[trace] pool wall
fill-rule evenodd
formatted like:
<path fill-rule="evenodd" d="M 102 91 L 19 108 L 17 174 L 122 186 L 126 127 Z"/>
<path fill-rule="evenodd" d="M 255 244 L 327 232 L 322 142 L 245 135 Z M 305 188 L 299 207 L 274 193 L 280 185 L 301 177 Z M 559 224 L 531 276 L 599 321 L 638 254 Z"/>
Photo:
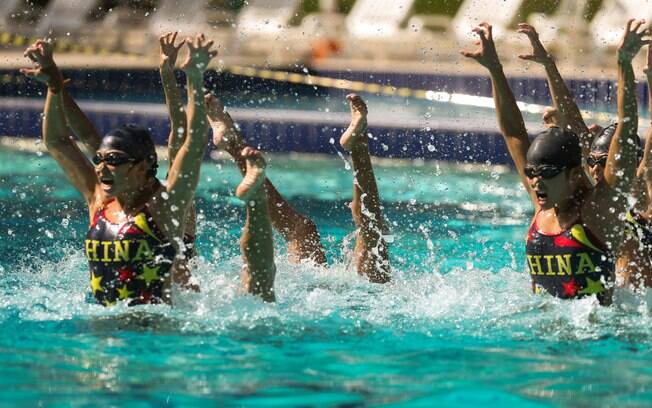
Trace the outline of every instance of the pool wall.
<path fill-rule="evenodd" d="M 163 145 L 169 132 L 169 124 L 165 112 L 162 108 L 163 96 L 158 72 L 154 70 L 95 70 L 73 71 L 66 70 L 63 75 L 70 80 L 68 91 L 78 100 L 119 102 L 123 109 L 83 109 L 103 133 L 125 122 L 138 123 L 151 129 L 157 142 Z M 401 123 L 387 123 L 369 129 L 375 139 L 370 144 L 371 153 L 381 157 L 412 158 L 474 162 L 509 163 L 507 152 L 495 122 L 481 128 L 407 122 Z M 233 114 L 249 143 L 267 151 L 288 152 L 323 153 L 334 154 L 337 149 L 337 139 L 346 125 L 346 117 L 330 117 L 320 111 L 308 116 L 303 110 L 299 118 L 285 110 L 262 115 L 250 114 L 258 109 L 253 106 L 248 115 L 245 108 Z M 39 137 L 41 130 L 41 116 L 43 100 L 43 87 L 13 71 L 0 71 L 0 135 L 21 137 Z M 476 76 L 455 76 L 327 71 L 314 73 L 322 76 L 387 85 L 491 96 L 491 85 L 488 78 Z M 269 92 L 301 96 L 341 98 L 348 92 L 342 90 L 292 84 L 277 81 L 254 78 L 243 78 L 227 73 L 210 72 L 206 79 L 206 87 L 217 91 L 225 98 L 245 98 L 250 94 Z M 567 84 L 584 109 L 613 110 L 616 93 L 615 82 L 606 80 L 571 80 Z M 511 78 L 510 83 L 518 100 L 546 105 L 550 99 L 546 80 L 539 78 Z M 642 111 L 648 107 L 646 83 L 638 83 L 639 107 Z M 152 109 L 141 109 L 148 104 L 152 104 Z M 179 73 L 178 78 L 181 83 L 183 74 Z"/>

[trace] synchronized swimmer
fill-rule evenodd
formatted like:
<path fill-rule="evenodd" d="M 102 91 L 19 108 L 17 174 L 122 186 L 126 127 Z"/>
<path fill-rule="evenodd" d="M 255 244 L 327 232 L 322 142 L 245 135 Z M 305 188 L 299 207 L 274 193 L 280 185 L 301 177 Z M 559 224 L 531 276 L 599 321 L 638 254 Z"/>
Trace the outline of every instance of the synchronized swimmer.
<path fill-rule="evenodd" d="M 274 285 L 276 270 L 273 239 L 274 229 L 284 238 L 290 258 L 295 262 L 307 261 L 327 266 L 325 251 L 315 222 L 289 205 L 265 173 L 266 163 L 262 153 L 247 144 L 219 99 L 202 91 L 204 73 L 216 52 L 202 34 L 176 42 L 177 32 L 160 36 L 160 74 L 170 121 L 168 148 L 170 168 L 163 184 L 157 177 L 157 157 L 151 133 L 142 127 L 126 124 L 101 136 L 64 87 L 66 83 L 53 58 L 52 43 L 38 40 L 24 53 L 35 65 L 20 72 L 48 86 L 42 130 L 44 145 L 88 204 L 89 228 L 85 242 L 92 293 L 97 302 L 108 307 L 119 301 L 132 305 L 152 303 L 173 303 L 171 288 L 173 283 L 187 290 L 201 290 L 192 279 L 189 261 L 195 254 L 196 215 L 194 197 L 211 127 L 213 144 L 230 155 L 244 177 L 234 192 L 247 208 L 240 243 L 243 264 L 241 278 L 243 290 L 271 302 L 276 299 Z M 637 133 L 638 116 L 632 60 L 644 45 L 651 44 L 643 20 L 628 20 L 618 52 L 618 122 L 603 129 L 596 125 L 587 126 L 554 61 L 530 24 L 519 24 L 518 31 L 528 37 L 534 51 L 519 57 L 544 65 L 554 105 L 544 113 L 545 130 L 530 140 L 521 114 L 498 57 L 489 24 L 483 22 L 473 30 L 479 37 L 478 50 L 460 52 L 473 59 L 489 70 L 499 127 L 521 180 L 533 203 L 534 215 L 527 234 L 526 253 L 533 291 L 565 299 L 595 296 L 602 305 L 611 305 L 614 287 L 621 286 L 637 291 L 652 285 L 652 230 L 651 217 L 652 169 L 652 134 L 648 133 L 645 148 L 641 150 Z M 350 153 L 353 166 L 353 198 L 350 211 L 357 231 L 353 259 L 357 272 L 375 283 L 389 283 L 391 275 L 382 205 L 368 146 L 367 107 L 360 95 L 347 95 L 352 121 L 339 140 L 341 147 Z M 189 54 L 181 66 L 187 81 L 187 107 L 183 103 L 174 73 L 178 53 L 185 44 Z M 71 132 L 95 155 L 90 159 L 79 149 Z M 646 69 L 648 82 L 652 84 L 652 69 Z M 648 49 L 648 67 L 652 68 L 652 54 Z"/>

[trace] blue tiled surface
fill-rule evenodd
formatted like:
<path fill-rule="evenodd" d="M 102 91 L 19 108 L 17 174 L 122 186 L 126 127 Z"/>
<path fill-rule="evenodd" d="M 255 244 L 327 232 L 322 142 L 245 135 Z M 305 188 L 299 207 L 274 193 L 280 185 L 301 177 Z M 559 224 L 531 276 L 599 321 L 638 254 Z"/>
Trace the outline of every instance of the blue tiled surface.
<path fill-rule="evenodd" d="M 376 139 L 369 144 L 373 155 L 384 157 L 417 158 L 477 162 L 508 163 L 506 148 L 499 134 L 492 132 L 461 132 L 457 130 L 439 129 L 433 130 L 390 128 L 370 128 Z M 64 75 L 72 80 L 68 88 L 73 95 L 79 99 L 149 102 L 161 103 L 163 99 L 158 72 L 154 70 L 92 70 L 88 71 L 65 71 Z M 249 143 L 267 151 L 325 153 L 334 153 L 337 145 L 329 142 L 331 138 L 337 140 L 343 129 L 322 123 L 296 124 L 280 121 L 268 122 L 240 120 L 240 124 Z M 485 96 L 492 95 L 489 80 L 483 77 L 428 75 L 379 74 L 344 72 L 321 72 L 317 75 L 405 87 L 442 90 Z M 263 91 L 304 95 L 328 95 L 339 98 L 346 91 L 287 84 L 269 80 L 245 79 L 228 74 L 208 73 L 206 83 L 209 89 L 219 88 L 221 95 L 240 95 L 250 92 Z M 150 128 L 158 143 L 164 143 L 169 131 L 167 119 L 161 116 L 153 117 L 107 113 L 88 113 L 91 119 L 103 133 L 125 122 L 137 123 Z M 40 111 L 33 109 L 8 109 L 0 110 L 0 133 L 5 135 L 35 137 L 40 135 Z M 610 81 L 574 80 L 569 82 L 569 87 L 584 107 L 599 109 L 610 104 L 615 97 L 615 85 Z M 42 87 L 24 79 L 14 71 L 0 71 L 0 95 L 14 97 L 42 97 Z M 550 97 L 544 79 L 513 78 L 510 83 L 518 99 L 529 102 L 548 103 Z M 646 84 L 639 84 L 639 95 L 646 95 Z M 647 99 L 641 99 L 641 109 L 647 108 Z"/>

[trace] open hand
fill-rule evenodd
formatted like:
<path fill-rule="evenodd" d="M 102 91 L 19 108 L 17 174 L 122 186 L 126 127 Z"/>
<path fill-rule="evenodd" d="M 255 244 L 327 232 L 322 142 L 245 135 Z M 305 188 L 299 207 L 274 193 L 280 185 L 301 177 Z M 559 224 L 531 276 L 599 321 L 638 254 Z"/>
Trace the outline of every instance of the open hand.
<path fill-rule="evenodd" d="M 652 43 L 652 41 L 648 39 L 643 39 L 644 36 L 650 35 L 650 30 L 644 27 L 645 20 L 630 19 L 626 24 L 625 31 L 618 49 L 618 58 L 619 62 L 630 63 L 641 48 L 644 45 Z"/>
<path fill-rule="evenodd" d="M 545 65 L 553 62 L 553 58 L 546 50 L 539 38 L 539 36 L 534 27 L 526 23 L 519 23 L 517 31 L 519 33 L 525 34 L 528 38 L 532 46 L 532 53 L 519 55 L 518 57 L 522 59 L 536 62 Z"/>
<path fill-rule="evenodd" d="M 47 41 L 39 40 L 26 49 L 24 56 L 28 58 L 35 64 L 33 67 L 20 69 L 21 73 L 27 76 L 45 84 L 49 87 L 55 89 L 60 89 L 63 85 L 63 79 L 53 59 L 53 44 Z"/>
<path fill-rule="evenodd" d="M 159 37 L 160 47 L 160 66 L 167 65 L 171 67 L 175 66 L 179 50 L 185 44 L 186 40 L 182 40 L 178 45 L 175 45 L 176 37 L 177 39 L 178 32 L 169 32 L 164 34 Z"/>
<path fill-rule="evenodd" d="M 211 51 L 210 49 L 213 45 L 213 41 L 206 41 L 203 33 L 198 33 L 194 39 L 190 37 L 185 40 L 189 50 L 188 56 L 181 68 L 187 73 L 197 73 L 201 74 L 205 72 L 211 59 L 215 57 L 218 53 L 216 50 Z"/>
<path fill-rule="evenodd" d="M 465 57 L 474 59 L 490 70 L 501 66 L 495 47 L 492 34 L 492 26 L 486 22 L 482 22 L 476 27 L 472 31 L 480 37 L 480 40 L 474 43 L 480 47 L 474 52 L 462 50 L 459 52 Z"/>

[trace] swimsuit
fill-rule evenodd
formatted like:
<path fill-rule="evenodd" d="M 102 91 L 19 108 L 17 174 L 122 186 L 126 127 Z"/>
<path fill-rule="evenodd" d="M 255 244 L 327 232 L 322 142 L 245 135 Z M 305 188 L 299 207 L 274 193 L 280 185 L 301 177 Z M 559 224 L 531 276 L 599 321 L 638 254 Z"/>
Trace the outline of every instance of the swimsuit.
<path fill-rule="evenodd" d="M 595 294 L 600 302 L 604 303 L 607 290 L 612 286 L 615 270 L 615 260 L 612 254 L 608 252 L 582 224 L 580 220 L 571 227 L 558 234 L 547 234 L 538 230 L 536 221 L 538 213 L 528 233 L 526 248 L 528 266 L 532 280 L 532 288 L 535 293 L 546 292 L 554 296 L 566 299 L 583 297 L 587 295 Z"/>
<path fill-rule="evenodd" d="M 97 302 L 106 306 L 115 304 L 116 300 L 129 301 L 128 306 L 150 303 L 159 303 L 163 301 L 164 287 L 171 270 L 176 252 L 172 245 L 156 226 L 146 208 L 134 216 L 130 216 L 126 222 L 115 224 L 108 220 L 105 214 L 106 203 L 94 216 L 85 240 L 85 252 L 89 262 L 92 293 Z"/>

